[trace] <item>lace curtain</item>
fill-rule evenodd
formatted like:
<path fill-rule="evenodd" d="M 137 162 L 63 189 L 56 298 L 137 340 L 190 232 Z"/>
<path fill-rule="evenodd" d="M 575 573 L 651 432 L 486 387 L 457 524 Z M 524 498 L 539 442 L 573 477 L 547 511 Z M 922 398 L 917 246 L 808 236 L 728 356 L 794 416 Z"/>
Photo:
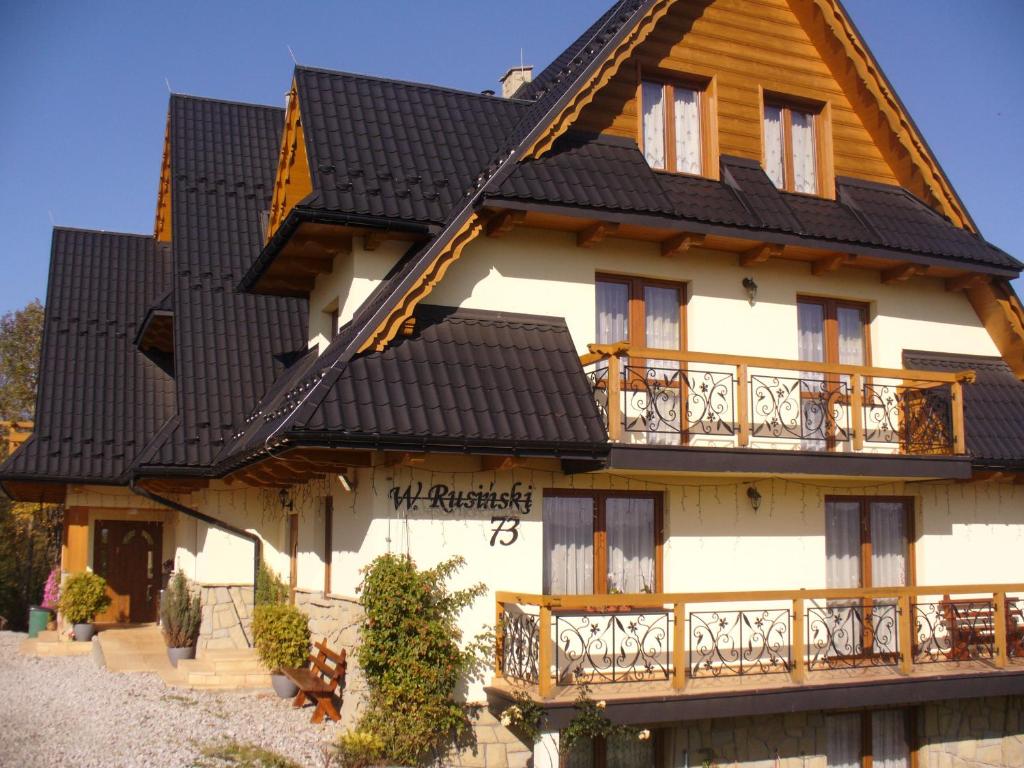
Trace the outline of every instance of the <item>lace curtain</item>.
<path fill-rule="evenodd" d="M 652 168 L 665 169 L 665 131 L 664 88 L 661 84 L 651 83 L 643 83 L 641 96 L 643 112 L 643 137 L 645 158 Z"/>
<path fill-rule="evenodd" d="M 612 343 L 628 339 L 628 307 L 629 293 L 628 286 L 623 283 L 597 281 L 596 286 L 596 330 L 598 343 Z"/>
<path fill-rule="evenodd" d="M 593 499 L 585 497 L 556 497 L 545 497 L 543 504 L 543 537 L 544 559 L 543 586 L 545 594 L 592 594 L 594 587 L 594 571 L 593 534 L 594 504 Z"/>
<path fill-rule="evenodd" d="M 615 497 L 606 500 L 606 520 L 608 556 L 608 589 L 625 593 L 653 592 L 655 588 L 654 577 L 654 503 L 652 499 L 642 499 Z"/>
<path fill-rule="evenodd" d="M 910 764 L 905 712 L 900 710 L 872 711 L 872 768 L 909 768 Z"/>
<path fill-rule="evenodd" d="M 826 763 L 829 768 L 861 768 L 861 743 L 862 735 L 860 715 L 855 713 L 830 716 L 826 718 Z"/>
<path fill-rule="evenodd" d="M 682 172 L 699 175 L 702 171 L 700 100 L 698 91 L 678 87 L 674 87 L 674 106 L 676 170 Z"/>
<path fill-rule="evenodd" d="M 794 190 L 802 193 L 815 194 L 818 190 L 815 145 L 814 115 L 794 111 L 790 111 L 792 121 L 791 126 L 793 160 Z"/>
<path fill-rule="evenodd" d="M 784 135 L 782 121 L 782 108 L 765 105 L 764 110 L 765 171 L 777 188 L 782 189 L 785 185 L 785 166 Z"/>

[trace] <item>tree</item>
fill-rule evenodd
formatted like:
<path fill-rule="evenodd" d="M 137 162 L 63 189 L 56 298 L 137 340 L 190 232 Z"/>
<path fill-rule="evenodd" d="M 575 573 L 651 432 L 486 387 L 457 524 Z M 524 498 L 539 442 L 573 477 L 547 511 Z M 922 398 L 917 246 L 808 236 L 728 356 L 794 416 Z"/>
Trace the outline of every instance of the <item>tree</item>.
<path fill-rule="evenodd" d="M 0 319 L 0 421 L 31 419 L 34 412 L 38 378 L 38 369 L 44 312 L 43 305 L 36 298 L 20 310 L 9 312 Z"/>

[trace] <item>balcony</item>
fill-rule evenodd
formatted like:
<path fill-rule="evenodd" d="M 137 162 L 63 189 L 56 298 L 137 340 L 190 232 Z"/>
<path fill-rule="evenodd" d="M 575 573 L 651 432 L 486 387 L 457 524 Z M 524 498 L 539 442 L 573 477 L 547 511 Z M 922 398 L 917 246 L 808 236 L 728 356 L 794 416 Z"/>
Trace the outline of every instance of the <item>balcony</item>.
<path fill-rule="evenodd" d="M 742 693 L 787 692 L 853 684 L 949 680 L 1013 673 L 1014 686 L 1024 677 L 1024 584 L 878 588 L 716 593 L 550 596 L 497 592 L 498 640 L 493 691 L 504 694 L 523 688 L 539 702 L 571 702 L 585 684 L 593 695 L 609 702 L 655 698 L 666 701 Z"/>
<path fill-rule="evenodd" d="M 967 456 L 962 388 L 975 380 L 973 370 L 954 373 L 884 368 L 637 348 L 620 343 L 590 346 L 591 353 L 581 358 L 613 446 L 669 447 L 750 452 L 792 452 L 867 457 L 929 457 L 927 475 L 942 464 L 935 460 Z M 866 470 L 849 468 L 834 474 L 869 474 Z M 632 465 L 630 469 L 670 469 Z M 774 464 L 770 471 L 786 470 Z M 956 477 L 940 471 L 937 476 Z"/>

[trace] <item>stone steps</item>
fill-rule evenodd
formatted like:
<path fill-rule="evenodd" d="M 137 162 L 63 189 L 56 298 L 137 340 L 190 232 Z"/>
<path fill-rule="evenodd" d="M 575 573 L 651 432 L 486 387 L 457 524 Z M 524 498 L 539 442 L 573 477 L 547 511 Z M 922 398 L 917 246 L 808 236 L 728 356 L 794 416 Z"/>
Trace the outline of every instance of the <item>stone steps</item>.
<path fill-rule="evenodd" d="M 19 646 L 19 653 L 23 655 L 41 657 L 63 657 L 89 655 L 92 651 L 92 643 L 76 642 L 63 642 L 56 639 L 47 639 L 37 638 L 23 640 Z"/>
<path fill-rule="evenodd" d="M 163 677 L 168 684 L 189 688 L 211 690 L 255 689 L 269 688 L 271 684 L 270 674 L 260 662 L 254 649 L 234 650 L 203 650 L 197 659 L 181 660 L 173 674 Z"/>

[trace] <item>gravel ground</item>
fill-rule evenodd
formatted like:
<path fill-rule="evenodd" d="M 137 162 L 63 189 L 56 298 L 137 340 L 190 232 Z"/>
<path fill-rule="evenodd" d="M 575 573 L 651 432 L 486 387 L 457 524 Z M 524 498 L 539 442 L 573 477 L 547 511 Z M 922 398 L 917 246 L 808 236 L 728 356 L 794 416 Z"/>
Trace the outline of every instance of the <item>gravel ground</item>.
<path fill-rule="evenodd" d="M 324 765 L 322 745 L 336 737 L 341 730 L 337 724 L 311 725 L 311 707 L 297 710 L 271 693 L 223 693 L 167 688 L 155 674 L 115 674 L 97 667 L 90 657 L 35 658 L 18 655 L 17 646 L 27 635 L 0 631 L 0 766 L 31 768 L 64 765 L 86 768 L 94 766 L 145 766 L 149 768 L 180 768 L 194 765 L 201 747 L 224 737 L 270 749 L 310 768 Z"/>

